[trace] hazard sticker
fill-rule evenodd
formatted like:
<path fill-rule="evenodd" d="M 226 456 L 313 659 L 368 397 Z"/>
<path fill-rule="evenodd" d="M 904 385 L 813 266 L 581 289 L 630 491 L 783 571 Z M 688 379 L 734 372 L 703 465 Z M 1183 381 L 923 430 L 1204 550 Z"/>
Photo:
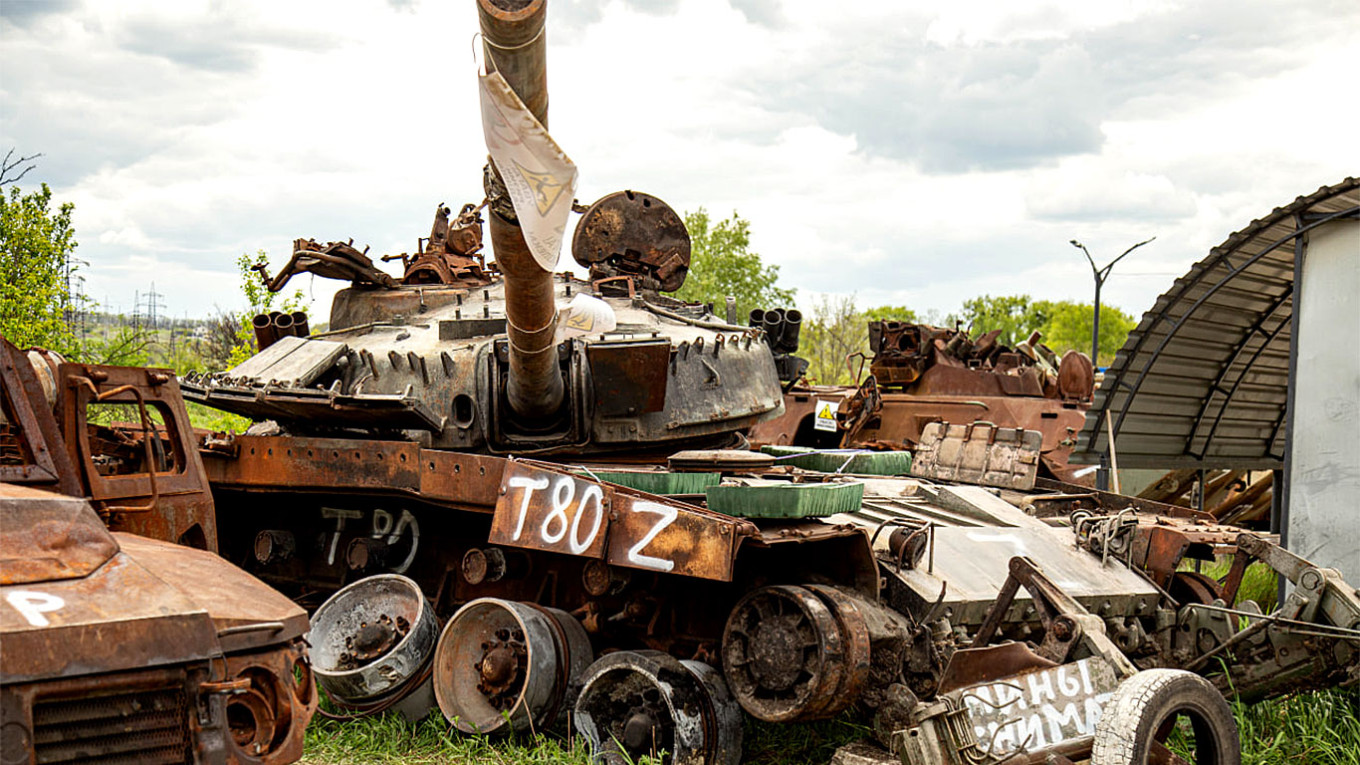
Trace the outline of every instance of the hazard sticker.
<path fill-rule="evenodd" d="M 815 406 L 814 429 L 820 431 L 834 432 L 837 430 L 836 413 L 836 406 L 834 401 L 824 401 L 818 400 Z"/>

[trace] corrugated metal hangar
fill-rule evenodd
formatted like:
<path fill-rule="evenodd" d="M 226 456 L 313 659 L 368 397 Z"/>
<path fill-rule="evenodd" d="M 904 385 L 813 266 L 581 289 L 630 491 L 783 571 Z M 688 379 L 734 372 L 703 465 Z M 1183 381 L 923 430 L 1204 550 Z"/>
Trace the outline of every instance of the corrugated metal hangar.
<path fill-rule="evenodd" d="M 1230 237 L 1173 284 L 1143 316 L 1103 378 L 1079 439 L 1075 461 L 1108 461 L 1108 424 L 1113 424 L 1118 468 L 1224 468 L 1280 471 L 1272 528 L 1284 531 L 1291 550 L 1360 576 L 1360 179 L 1348 178 L 1278 208 Z"/>

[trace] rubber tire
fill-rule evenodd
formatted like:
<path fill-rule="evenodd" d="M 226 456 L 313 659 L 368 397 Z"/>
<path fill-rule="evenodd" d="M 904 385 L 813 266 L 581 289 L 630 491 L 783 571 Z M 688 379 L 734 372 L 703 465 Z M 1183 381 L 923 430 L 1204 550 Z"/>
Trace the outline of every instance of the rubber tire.
<path fill-rule="evenodd" d="M 1237 725 L 1227 701 L 1215 687 L 1202 677 L 1188 671 L 1169 669 L 1154 669 L 1139 672 L 1121 683 L 1105 706 L 1094 733 L 1091 765 L 1146 765 L 1154 734 L 1165 721 L 1182 712 L 1188 713 L 1195 727 L 1196 743 L 1196 761 L 1220 765 L 1237 765 L 1240 761 L 1240 743 Z"/>

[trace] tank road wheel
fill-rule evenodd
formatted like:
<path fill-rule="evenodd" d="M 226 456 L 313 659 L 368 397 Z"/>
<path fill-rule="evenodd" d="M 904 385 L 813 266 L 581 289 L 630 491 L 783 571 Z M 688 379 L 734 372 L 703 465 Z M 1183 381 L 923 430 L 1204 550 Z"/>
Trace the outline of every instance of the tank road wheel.
<path fill-rule="evenodd" d="M 613 652 L 597 661 L 587 671 L 575 709 L 574 726 L 578 733 L 589 741 L 597 759 L 608 765 L 622 765 L 664 752 L 666 765 L 738 765 L 742 751 L 742 709 L 735 703 L 717 670 L 698 661 L 682 661 L 662 652 L 645 650 Z"/>
<path fill-rule="evenodd" d="M 1095 730 L 1091 765 L 1142 765 L 1146 763 L 1195 763 L 1199 765 L 1234 765 L 1240 761 L 1240 744 L 1237 726 L 1228 703 L 1215 687 L 1201 676 L 1183 670 L 1153 669 L 1140 672 L 1121 683 L 1105 706 Z M 1188 760 L 1173 753 L 1166 744 L 1177 727 L 1193 735 L 1193 759 Z"/>
<path fill-rule="evenodd" d="M 460 731 L 485 733 L 543 729 L 555 724 L 570 703 L 570 692 L 594 657 L 583 625 L 565 612 L 528 603 L 484 598 L 468 602 L 451 618 L 440 637 L 434 658 L 434 688 L 438 706 L 446 718 Z"/>
<path fill-rule="evenodd" d="M 809 584 L 805 588 L 816 594 L 831 611 L 842 634 L 844 645 L 844 671 L 841 682 L 835 693 L 836 698 L 848 697 L 850 701 L 858 697 L 868 682 L 871 670 L 871 637 L 868 621 L 856 598 L 833 586 Z"/>
<path fill-rule="evenodd" d="M 851 704 L 866 678 L 868 669 L 868 640 L 862 617 L 848 600 L 826 596 L 827 601 L 805 587 L 779 585 L 754 590 L 737 603 L 729 617 L 723 637 L 722 652 L 725 675 L 734 697 L 749 714 L 769 722 L 803 721 L 831 717 Z"/>
<path fill-rule="evenodd" d="M 312 668 L 318 683 L 334 700 L 364 712 L 395 706 L 410 719 L 422 719 L 434 704 L 425 673 L 438 635 L 438 624 L 432 608 L 414 580 L 395 574 L 382 574 L 359 580 L 337 591 L 312 615 L 310 636 Z"/>
<path fill-rule="evenodd" d="M 1199 604 L 1210 605 L 1217 599 L 1221 599 L 1224 593 L 1220 584 L 1213 578 L 1203 573 L 1192 571 L 1175 571 L 1168 587 L 1168 591 L 1172 598 L 1183 605 L 1190 604 Z"/>

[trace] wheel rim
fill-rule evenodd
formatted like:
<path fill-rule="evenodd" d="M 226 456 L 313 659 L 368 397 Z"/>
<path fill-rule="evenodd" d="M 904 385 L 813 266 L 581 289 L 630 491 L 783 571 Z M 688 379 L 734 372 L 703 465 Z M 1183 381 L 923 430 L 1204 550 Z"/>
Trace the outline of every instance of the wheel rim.
<path fill-rule="evenodd" d="M 334 698 L 344 703 L 364 703 L 405 694 L 412 690 L 412 680 L 421 672 L 433 651 L 438 634 L 438 624 L 431 607 L 414 581 L 399 575 L 386 574 L 365 578 L 342 588 L 318 608 L 311 618 L 311 666 L 319 684 Z"/>
<path fill-rule="evenodd" d="M 716 671 L 701 662 L 681 661 L 660 651 L 619 651 L 604 656 L 587 670 L 575 709 L 574 723 L 578 733 L 591 744 L 599 762 L 610 763 L 638 762 L 644 756 L 658 757 L 664 751 L 667 765 L 737 765 L 741 754 L 741 714 Z"/>
<path fill-rule="evenodd" d="M 592 659 L 583 627 L 563 611 L 492 598 L 483 598 L 466 603 L 449 621 L 439 639 L 434 661 L 434 686 L 437 703 L 445 717 L 460 731 L 486 733 L 546 727 L 555 722 L 570 685 Z"/>
<path fill-rule="evenodd" d="M 772 586 L 753 591 L 738 603 L 728 620 L 723 641 L 724 673 L 734 696 L 746 711 L 759 719 L 774 722 L 814 719 L 827 714 L 841 701 L 836 694 L 845 672 L 845 641 L 840 627 L 830 609 L 811 592 L 802 587 Z"/>
<path fill-rule="evenodd" d="M 1168 588 L 1169 594 L 1183 606 L 1189 604 L 1211 605 L 1216 599 L 1221 599 L 1223 595 L 1222 588 L 1216 580 L 1202 572 L 1188 571 L 1176 571 L 1173 576 Z"/>

